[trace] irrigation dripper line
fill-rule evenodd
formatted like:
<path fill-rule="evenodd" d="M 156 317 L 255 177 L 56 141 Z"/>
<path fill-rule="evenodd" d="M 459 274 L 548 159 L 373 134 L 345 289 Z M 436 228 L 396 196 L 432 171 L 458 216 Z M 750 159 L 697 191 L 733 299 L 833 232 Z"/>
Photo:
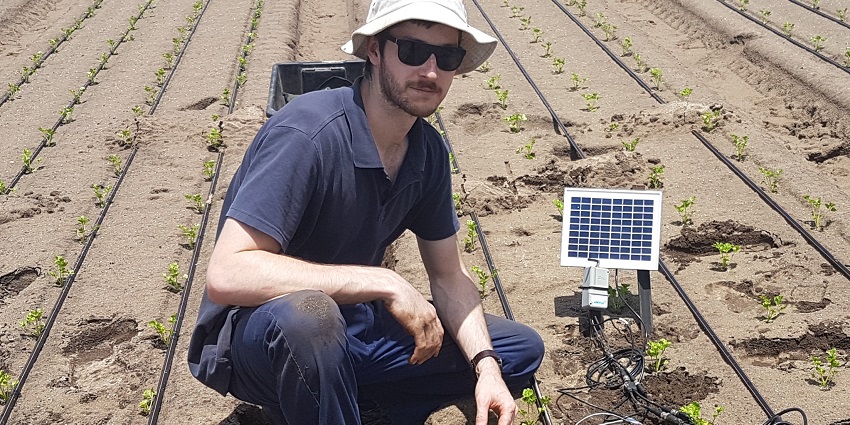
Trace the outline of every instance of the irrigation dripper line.
<path fill-rule="evenodd" d="M 85 82 L 80 88 L 81 92 L 80 97 L 92 85 L 96 76 L 105 68 L 109 58 L 113 57 L 118 48 L 124 41 L 125 37 L 129 32 L 128 29 L 109 51 L 106 62 L 101 61 L 97 67 L 91 69 L 96 69 L 94 75 Z M 12 180 L 8 184 L 5 192 L 0 192 L 0 195 L 10 194 L 21 178 L 27 174 L 27 167 L 23 166 Z M 39 154 L 48 145 L 48 137 L 44 136 L 37 147 L 32 152 L 30 159 L 31 162 L 36 160 Z M 144 14 L 155 0 L 149 0 L 145 2 L 144 7 L 140 9 L 136 16 L 136 20 L 143 18 Z M 55 133 L 59 127 L 63 125 L 64 118 L 60 115 L 59 119 L 54 123 L 51 129 L 54 133 L 51 138 L 56 137 Z M 82 102 L 78 102 L 73 96 L 67 107 L 72 109 Z"/>
<path fill-rule="evenodd" d="M 169 379 L 186 310 L 206 231 L 207 226 L 212 208 L 212 202 L 220 172 L 223 155 L 224 151 L 219 151 L 217 159 L 215 172 L 211 180 L 206 207 L 203 215 L 188 271 L 188 276 L 186 280 L 177 313 L 177 318 L 173 326 L 166 355 L 164 361 L 152 407 L 148 419 L 148 425 L 157 424 L 163 401 L 164 395 Z"/>
<path fill-rule="evenodd" d="M 244 47 L 250 45 L 255 39 L 254 31 L 257 29 L 262 11 L 264 0 L 257 0 L 250 14 L 251 18 L 251 24 L 248 30 L 248 34 L 246 37 L 246 41 L 243 45 L 242 51 L 240 57 L 247 64 L 248 53 Z M 238 79 L 241 74 L 247 70 L 240 60 L 237 70 L 237 78 L 234 82 L 231 98 L 228 107 L 228 114 L 233 113 L 236 103 L 236 99 L 240 88 L 244 82 L 241 85 Z"/>
<path fill-rule="evenodd" d="M 808 10 L 813 13 L 817 14 L 838 24 L 847 28 L 850 28 L 850 24 L 820 10 L 821 9 L 816 9 L 797 0 L 788 0 L 791 2 L 799 6 Z"/>
<path fill-rule="evenodd" d="M 775 416 L 773 411 L 743 370 L 705 319 L 677 281 L 665 264 L 659 258 L 659 269 L 666 278 L 683 301 L 703 331 L 711 340 L 720 353 L 723 359 L 735 372 L 764 412 L 769 417 Z"/>
<path fill-rule="evenodd" d="M 156 96 L 149 109 L 148 115 L 153 115 L 159 104 L 176 70 L 186 51 L 189 44 L 199 25 L 201 20 L 204 15 L 211 0 L 206 0 L 203 7 L 195 19 L 192 29 L 184 41 L 181 50 L 175 59 L 164 82 L 158 91 Z"/>
<path fill-rule="evenodd" d="M 58 51 L 60 45 L 70 39 L 70 35 L 78 29 L 82 27 L 82 23 L 96 14 L 94 11 L 100 8 L 103 0 L 95 0 L 92 7 L 91 5 L 79 18 L 75 18 L 74 29 L 70 34 L 67 34 L 63 31 L 62 35 L 56 41 L 46 52 L 44 52 L 37 66 L 33 67 L 33 72 L 28 76 L 22 76 L 17 84 L 18 88 L 23 87 L 24 85 L 29 83 L 32 76 L 39 69 L 41 69 L 45 61 L 54 53 Z M 12 97 L 8 91 L 2 96 L 0 96 L 0 107 Z"/>
<path fill-rule="evenodd" d="M 716 0 L 731 10 L 755 23 L 781 37 L 787 41 L 805 50 L 826 62 L 849 74 L 850 74 L 850 68 L 845 67 L 822 53 L 813 49 L 780 31 L 763 23 L 759 20 L 732 5 L 728 4 L 725 0 Z"/>
<path fill-rule="evenodd" d="M 506 50 L 521 72 L 538 96 L 550 114 L 556 127 L 567 140 L 570 146 L 570 156 L 572 160 L 585 158 L 581 149 L 567 130 L 565 126 L 552 107 L 545 98 L 540 90 L 526 70 L 520 64 L 519 58 L 514 53 L 489 17 L 485 12 L 477 0 L 472 0 L 483 17 Z"/>
<path fill-rule="evenodd" d="M 45 327 L 37 339 L 35 348 L 30 355 L 6 404 L 0 417 L 0 425 L 7 424 L 25 383 L 35 364 L 38 359 L 68 295 L 91 246 L 108 212 L 116 193 L 128 171 L 139 148 L 135 147 L 129 156 L 122 171 L 104 203 L 102 210 L 96 221 L 91 233 L 86 239 L 83 247 L 74 264 L 73 271 L 65 281 L 59 296 L 52 310 L 45 323 Z"/>
<path fill-rule="evenodd" d="M 785 221 L 791 226 L 840 273 L 850 280 L 850 269 L 842 263 L 825 247 L 776 202 L 742 171 L 730 161 L 698 131 L 692 129 L 692 134 L 752 190 L 770 207 L 782 216 Z M 614 54 L 607 46 L 599 42 L 598 38 L 591 33 L 585 30 L 585 33 L 596 41 L 598 46 L 614 61 L 622 68 L 631 71 L 625 67 L 621 59 Z M 652 92 L 651 88 L 638 76 L 633 72 L 628 72 L 632 79 L 648 92 L 661 104 L 667 104 L 666 100 Z M 577 24 L 583 27 L 580 23 L 576 21 L 568 11 L 562 8 Z M 553 0 L 556 4 L 558 0 Z"/>

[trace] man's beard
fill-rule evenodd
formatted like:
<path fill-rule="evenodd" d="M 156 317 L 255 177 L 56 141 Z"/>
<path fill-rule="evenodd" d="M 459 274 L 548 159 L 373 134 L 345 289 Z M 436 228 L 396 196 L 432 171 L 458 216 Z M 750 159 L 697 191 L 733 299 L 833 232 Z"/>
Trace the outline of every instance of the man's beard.
<path fill-rule="evenodd" d="M 433 106 L 421 105 L 415 104 L 403 95 L 405 87 L 392 79 L 385 67 L 379 67 L 379 81 L 385 100 L 394 105 L 408 114 L 417 117 L 427 117 L 435 112 L 439 104 Z M 431 90 L 438 90 L 435 83 L 421 82 L 410 87 L 415 88 L 419 87 Z"/>

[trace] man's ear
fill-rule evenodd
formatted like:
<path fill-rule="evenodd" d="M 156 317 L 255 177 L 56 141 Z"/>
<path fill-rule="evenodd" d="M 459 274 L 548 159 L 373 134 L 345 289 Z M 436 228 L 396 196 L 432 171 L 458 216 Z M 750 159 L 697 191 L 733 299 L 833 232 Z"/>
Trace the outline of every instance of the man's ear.
<path fill-rule="evenodd" d="M 367 57 L 373 66 L 379 66 L 381 58 L 381 53 L 379 44 L 377 36 L 370 36 L 367 40 Z"/>

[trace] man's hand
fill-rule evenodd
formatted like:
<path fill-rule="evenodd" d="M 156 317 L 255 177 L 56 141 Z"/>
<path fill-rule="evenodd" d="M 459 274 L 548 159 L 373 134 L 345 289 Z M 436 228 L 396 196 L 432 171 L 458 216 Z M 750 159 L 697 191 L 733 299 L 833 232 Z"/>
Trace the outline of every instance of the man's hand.
<path fill-rule="evenodd" d="M 444 329 L 433 305 L 426 300 L 415 288 L 394 272 L 386 270 L 394 276 L 395 283 L 392 297 L 384 301 L 386 308 L 398 321 L 406 331 L 414 337 L 415 351 L 408 361 L 412 364 L 421 364 L 427 360 L 438 355 L 442 345 L 444 333 Z"/>
<path fill-rule="evenodd" d="M 488 414 L 491 410 L 495 412 L 498 417 L 498 425 L 510 425 L 513 421 L 517 414 L 518 408 L 511 393 L 507 388 L 501 376 L 501 371 L 494 359 L 487 358 L 478 363 L 479 376 L 475 391 L 475 397 L 477 409 L 476 418 L 476 425 L 486 425 L 488 420 Z"/>

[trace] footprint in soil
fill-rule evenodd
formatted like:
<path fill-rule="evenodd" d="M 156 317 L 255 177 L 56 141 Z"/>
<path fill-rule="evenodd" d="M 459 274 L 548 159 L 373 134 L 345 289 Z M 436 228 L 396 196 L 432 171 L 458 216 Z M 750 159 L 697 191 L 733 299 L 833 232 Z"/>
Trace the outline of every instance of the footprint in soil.
<path fill-rule="evenodd" d="M 35 279 L 41 275 L 41 269 L 36 267 L 22 267 L 14 271 L 6 274 L 0 277 L 0 300 L 4 299 L 4 298 L 16 295 L 28 287 Z"/>

